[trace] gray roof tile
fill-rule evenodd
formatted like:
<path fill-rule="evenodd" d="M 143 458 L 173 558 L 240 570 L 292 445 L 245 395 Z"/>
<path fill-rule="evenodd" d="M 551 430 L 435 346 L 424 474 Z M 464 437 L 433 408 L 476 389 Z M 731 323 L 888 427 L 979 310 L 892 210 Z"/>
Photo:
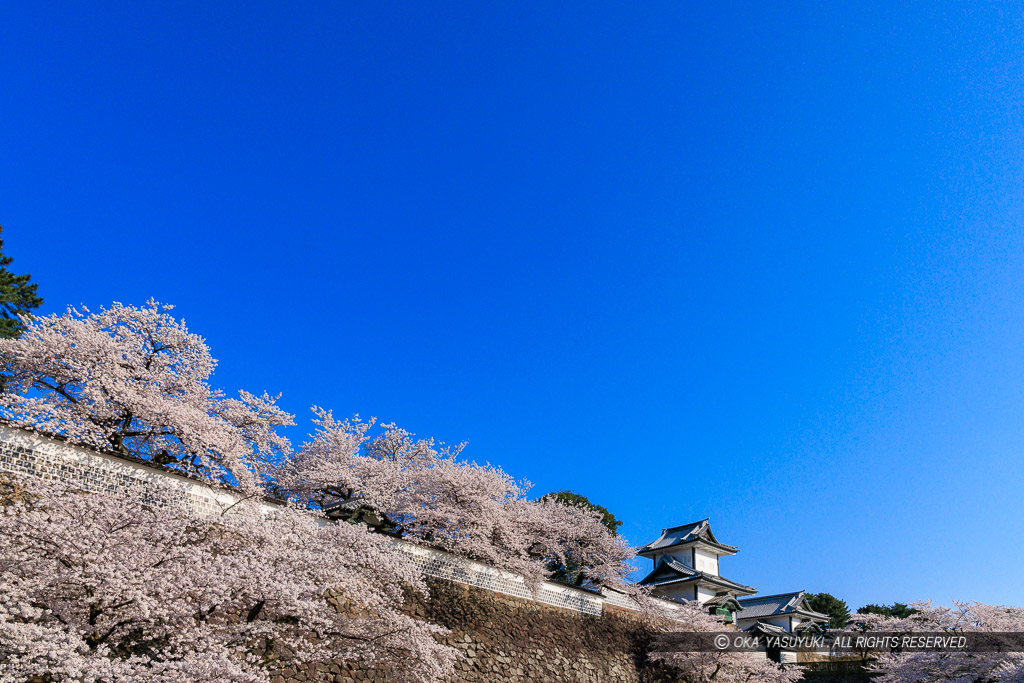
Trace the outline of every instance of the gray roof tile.
<path fill-rule="evenodd" d="M 738 600 L 743 610 L 736 616 L 740 619 L 760 618 L 790 614 L 794 613 L 798 610 L 811 615 L 815 618 L 828 619 L 827 615 L 815 612 L 807 606 L 804 590 L 790 593 L 744 598 Z"/>
<path fill-rule="evenodd" d="M 654 586 L 691 581 L 704 581 L 728 588 L 743 593 L 756 593 L 756 588 L 736 583 L 718 575 L 714 575 L 693 569 L 669 556 L 658 564 L 652 572 L 639 582 L 642 585 L 649 585 Z"/>
<path fill-rule="evenodd" d="M 692 542 L 701 541 L 718 547 L 730 553 L 738 552 L 738 548 L 718 542 L 710 528 L 709 517 L 699 521 L 674 527 L 663 529 L 660 537 L 654 541 L 640 548 L 637 554 L 644 555 L 656 551 Z"/>
<path fill-rule="evenodd" d="M 770 635 L 785 635 L 789 633 L 787 630 L 779 626 L 763 622 L 756 622 L 756 623 L 742 630 L 749 632 L 758 632 Z"/>

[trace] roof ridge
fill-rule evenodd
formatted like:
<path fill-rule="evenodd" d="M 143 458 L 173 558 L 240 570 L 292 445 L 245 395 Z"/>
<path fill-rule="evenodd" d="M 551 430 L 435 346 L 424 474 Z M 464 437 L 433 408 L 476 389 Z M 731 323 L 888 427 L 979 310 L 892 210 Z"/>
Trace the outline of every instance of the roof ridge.
<path fill-rule="evenodd" d="M 793 594 L 792 598 L 789 601 L 785 607 L 791 607 L 795 609 L 797 605 L 804 597 L 804 591 L 802 590 Z"/>
<path fill-rule="evenodd" d="M 743 599 L 748 601 L 765 599 L 785 597 L 786 596 L 793 596 L 804 591 L 798 591 L 796 592 L 785 593 L 766 595 L 762 595 L 755 597 L 745 598 Z"/>
<path fill-rule="evenodd" d="M 681 573 L 685 573 L 692 572 L 694 575 L 702 573 L 698 570 L 680 561 L 670 555 L 666 557 L 664 562 L 677 571 L 681 571 L 677 567 L 684 569 Z"/>
<path fill-rule="evenodd" d="M 694 527 L 709 521 L 711 517 L 706 517 L 706 518 L 693 522 L 677 525 L 662 529 L 662 533 L 669 531 L 686 527 Z"/>

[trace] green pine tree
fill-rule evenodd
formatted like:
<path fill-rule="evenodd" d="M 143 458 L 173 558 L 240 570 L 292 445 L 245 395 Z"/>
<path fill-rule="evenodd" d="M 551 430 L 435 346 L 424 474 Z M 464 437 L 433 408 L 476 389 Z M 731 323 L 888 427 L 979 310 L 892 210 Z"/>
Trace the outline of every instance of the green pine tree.
<path fill-rule="evenodd" d="M 16 275 L 8 270 L 7 266 L 14 260 L 3 253 L 3 240 L 0 236 L 0 337 L 13 338 L 20 336 L 25 328 L 18 316 L 31 313 L 31 311 L 41 306 L 44 301 L 37 294 L 37 284 L 30 282 L 31 276 L 27 274 L 23 275 Z M 0 227 L 0 235 L 2 234 L 2 227 Z"/>
<path fill-rule="evenodd" d="M 891 605 L 881 605 L 871 604 L 863 606 L 857 610 L 857 614 L 876 614 L 888 617 L 900 618 L 901 619 L 906 618 L 918 612 L 918 610 L 911 608 L 906 604 L 898 602 Z"/>
<path fill-rule="evenodd" d="M 828 593 L 808 593 L 806 596 L 808 605 L 812 610 L 829 615 L 829 628 L 834 629 L 840 629 L 845 627 L 849 622 L 850 618 L 850 614 L 848 606 L 846 602 Z"/>

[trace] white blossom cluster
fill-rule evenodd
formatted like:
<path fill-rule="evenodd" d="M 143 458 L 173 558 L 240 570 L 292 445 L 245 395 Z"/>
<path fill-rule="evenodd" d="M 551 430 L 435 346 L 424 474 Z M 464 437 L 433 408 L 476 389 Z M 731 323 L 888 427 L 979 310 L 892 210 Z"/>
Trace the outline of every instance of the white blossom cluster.
<path fill-rule="evenodd" d="M 498 467 L 462 460 L 459 448 L 437 447 L 432 439 L 415 440 L 412 435 L 390 423 L 373 439 L 368 435 L 375 421 L 338 420 L 328 411 L 316 408 L 316 433 L 281 470 L 277 482 L 282 490 L 325 509 L 340 503 L 354 503 L 371 511 L 379 530 L 522 574 L 537 587 L 555 564 L 571 566 L 592 584 L 623 588 L 634 554 L 630 547 L 601 523 L 601 513 L 544 499 L 528 501 L 529 482 L 517 481 Z"/>
<path fill-rule="evenodd" d="M 309 511 L 287 506 L 262 515 L 256 502 L 246 501 L 221 516 L 195 516 L 176 508 L 139 506 L 137 496 L 91 495 L 31 480 L 27 487 L 9 480 L 0 500 L 0 683 L 30 680 L 129 682 L 266 681 L 277 666 L 329 659 L 357 659 L 372 662 L 402 662 L 401 672 L 411 681 L 436 680 L 449 673 L 455 653 L 433 637 L 444 630 L 400 613 L 404 589 L 426 591 L 418 571 L 382 537 L 349 525 L 321 525 Z"/>
<path fill-rule="evenodd" d="M 26 319 L 26 332 L 18 339 L 0 339 L 0 368 L 4 372 L 5 391 L 0 394 L 0 415 L 11 421 L 88 446 L 176 467 L 184 472 L 244 487 L 254 487 L 269 467 L 287 457 L 289 445 L 274 429 L 294 423 L 293 416 L 276 407 L 275 397 L 239 392 L 239 398 L 228 398 L 208 384 L 216 365 L 204 340 L 167 312 L 171 307 L 151 300 L 141 309 L 116 303 L 96 313 L 69 308 L 65 315 Z"/>
<path fill-rule="evenodd" d="M 981 681 L 992 683 L 1019 683 L 1024 681 L 1024 652 L 964 652 L 950 651 L 896 653 L 888 652 L 860 653 L 873 658 L 873 670 L 878 674 L 873 680 L 883 683 L 963 683 Z M 905 618 L 896 618 L 873 614 L 856 614 L 849 630 L 859 632 L 968 634 L 973 633 L 1024 633 L 1024 608 L 955 601 L 951 607 L 934 606 L 929 602 L 916 603 L 911 606 L 918 611 Z"/>

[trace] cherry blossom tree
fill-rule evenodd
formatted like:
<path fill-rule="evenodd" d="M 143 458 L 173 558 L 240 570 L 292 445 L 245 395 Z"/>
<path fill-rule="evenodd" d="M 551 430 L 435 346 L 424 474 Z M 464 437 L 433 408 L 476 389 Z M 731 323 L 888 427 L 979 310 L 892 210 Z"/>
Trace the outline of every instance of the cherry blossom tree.
<path fill-rule="evenodd" d="M 563 571 L 565 580 L 572 584 L 592 588 L 608 587 L 622 591 L 627 584 L 629 575 L 635 568 L 632 563 L 636 553 L 627 543 L 604 524 L 602 512 L 584 505 L 578 505 L 548 498 L 525 503 L 524 525 L 532 541 L 527 550 L 531 557 L 545 559 L 545 571 L 549 573 Z"/>
<path fill-rule="evenodd" d="M 317 432 L 274 478 L 281 489 L 312 505 L 368 523 L 376 531 L 428 545 L 522 574 L 534 587 L 551 573 L 549 565 L 570 562 L 584 572 L 593 585 L 621 585 L 630 571 L 633 553 L 626 543 L 603 526 L 599 512 L 550 500 L 528 501 L 529 482 L 516 480 L 496 466 L 468 461 L 461 457 L 462 446 L 450 447 L 436 444 L 432 439 L 415 439 L 412 434 L 391 424 L 382 425 L 381 433 L 371 436 L 375 421 L 337 420 L 330 411 L 315 408 Z"/>
<path fill-rule="evenodd" d="M 551 573 L 551 580 L 575 586 L 586 586 L 594 584 L 607 583 L 600 581 L 592 581 L 591 577 L 584 573 L 579 565 L 578 550 L 570 546 L 566 551 L 567 559 L 565 563 L 554 560 L 549 561 L 548 569 Z M 623 523 L 618 520 L 604 507 L 591 503 L 586 497 L 572 491 L 562 491 L 544 495 L 538 501 L 549 501 L 576 508 L 580 508 L 596 512 L 601 515 L 601 522 L 609 531 L 612 536 L 617 536 L 617 528 Z M 586 548 L 590 545 L 584 542 L 582 547 Z"/>
<path fill-rule="evenodd" d="M 425 681 L 442 679 L 451 673 L 454 651 L 434 639 L 445 630 L 400 613 L 404 589 L 426 594 L 419 572 L 383 537 L 352 524 L 319 524 L 313 512 L 286 507 L 263 515 L 255 504 L 242 504 L 223 516 L 199 518 L 173 508 L 157 509 L 137 504 L 133 497 L 83 494 L 32 481 L 26 487 L 0 490 L 0 683 L 30 680 L 127 682 L 269 681 L 275 669 L 323 660 L 361 660 L 391 670 L 392 680 Z"/>
<path fill-rule="evenodd" d="M 761 652 L 704 651 L 705 652 L 657 650 L 651 653 L 650 658 L 672 666 L 686 683 L 792 683 L 802 678 L 802 673 L 798 668 L 785 667 L 770 660 Z M 711 615 L 695 600 L 678 605 L 668 616 L 676 621 L 671 625 L 671 631 L 685 633 L 722 632 L 726 630 L 721 620 Z M 657 614 L 658 608 L 648 603 L 648 608 Z"/>
<path fill-rule="evenodd" d="M 286 457 L 290 445 L 275 429 L 293 424 L 293 416 L 280 409 L 269 394 L 256 395 L 243 391 L 231 399 L 208 384 L 216 364 L 205 341 L 168 313 L 170 307 L 151 300 L 141 309 L 116 303 L 97 312 L 69 308 L 65 314 L 24 320 L 27 329 L 19 339 L 0 339 L 0 371 L 5 392 L 0 393 L 0 418 L 89 446 L 174 467 L 210 480 L 251 487 L 271 464 Z"/>
<path fill-rule="evenodd" d="M 882 683 L 967 682 L 1024 682 L 1024 652 L 875 652 L 872 669 L 879 674 L 872 679 Z M 1024 633 L 1024 608 L 989 605 L 976 602 L 955 602 L 950 607 L 934 606 L 929 602 L 916 603 L 911 606 L 919 611 L 902 618 L 889 617 L 877 614 L 858 614 L 853 616 L 855 630 L 897 633 L 921 632 L 959 634 L 972 633 Z"/>

